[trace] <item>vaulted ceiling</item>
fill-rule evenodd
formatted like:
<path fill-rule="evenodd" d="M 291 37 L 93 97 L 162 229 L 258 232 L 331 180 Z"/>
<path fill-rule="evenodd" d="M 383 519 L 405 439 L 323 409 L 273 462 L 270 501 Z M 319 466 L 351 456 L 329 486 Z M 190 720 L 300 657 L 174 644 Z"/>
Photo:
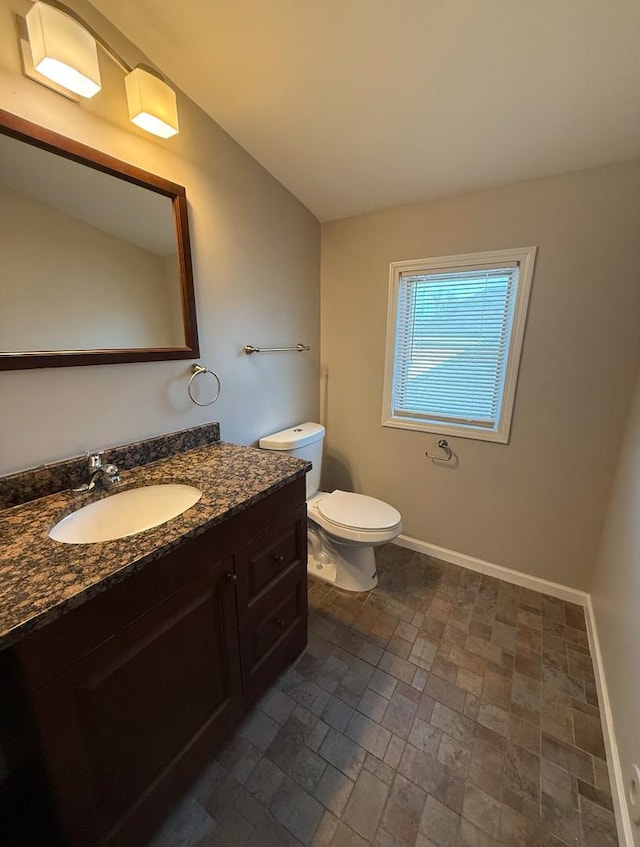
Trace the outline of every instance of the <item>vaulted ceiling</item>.
<path fill-rule="evenodd" d="M 600 165 L 640 156 L 640 2 L 636 0 L 179 0 L 91 0 L 96 7 L 146 53 L 153 62 L 311 210 L 322 221 L 407 202 Z"/>

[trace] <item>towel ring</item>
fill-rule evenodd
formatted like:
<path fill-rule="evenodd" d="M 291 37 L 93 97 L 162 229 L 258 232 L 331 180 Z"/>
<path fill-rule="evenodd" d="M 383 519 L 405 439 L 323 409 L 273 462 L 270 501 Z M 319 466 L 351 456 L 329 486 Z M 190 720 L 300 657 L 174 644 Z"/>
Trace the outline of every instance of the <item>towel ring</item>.
<path fill-rule="evenodd" d="M 193 364 L 191 370 L 192 374 L 189 380 L 188 387 L 188 393 L 191 400 L 198 406 L 210 406 L 218 399 L 221 389 L 221 383 L 219 378 L 215 372 L 199 364 Z M 217 389 L 214 397 L 208 402 L 201 402 L 194 397 L 193 392 L 193 386 L 192 384 L 196 376 L 207 373 L 212 375 L 216 381 L 217 385 Z"/>

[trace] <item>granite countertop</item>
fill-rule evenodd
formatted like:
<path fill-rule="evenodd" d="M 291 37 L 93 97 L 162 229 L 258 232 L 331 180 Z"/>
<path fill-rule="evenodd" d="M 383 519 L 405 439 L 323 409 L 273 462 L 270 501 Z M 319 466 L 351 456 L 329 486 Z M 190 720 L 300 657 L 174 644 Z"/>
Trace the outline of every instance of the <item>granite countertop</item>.
<path fill-rule="evenodd" d="M 77 495 L 67 491 L 55 494 L 0 512 L 0 649 L 10 646 L 29 633 L 47 624 L 183 543 L 249 506 L 306 473 L 310 463 L 280 453 L 219 442 L 125 471 L 121 484 L 111 491 Z M 50 528 L 67 514 L 107 494 L 142 485 L 170 482 L 193 484 L 202 490 L 202 497 L 192 508 L 166 523 L 133 536 L 106 542 L 79 545 L 59 543 L 47 537 Z"/>

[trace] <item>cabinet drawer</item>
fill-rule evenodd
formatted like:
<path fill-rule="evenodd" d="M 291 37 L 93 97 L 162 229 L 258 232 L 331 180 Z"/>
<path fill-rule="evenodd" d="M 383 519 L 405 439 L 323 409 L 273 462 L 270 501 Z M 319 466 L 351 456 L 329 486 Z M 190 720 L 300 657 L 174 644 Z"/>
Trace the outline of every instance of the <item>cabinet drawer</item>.
<path fill-rule="evenodd" d="M 246 546 L 242 553 L 242 560 L 238 570 L 242 574 L 241 587 L 241 602 L 252 604 L 258 600 L 280 574 L 295 565 L 306 564 L 307 551 L 306 546 L 306 507 L 305 505 L 271 527 Z"/>
<path fill-rule="evenodd" d="M 256 621 L 251 630 L 251 656 L 253 663 L 260 661 L 266 652 L 272 648 L 276 642 L 286 635 L 299 619 L 300 615 L 300 606 L 297 587 L 297 583 L 286 596 L 282 597 L 281 594 L 256 617 Z"/>
<path fill-rule="evenodd" d="M 243 686 L 246 697 L 252 698 L 262 693 L 266 685 L 284 670 L 305 647 L 307 636 L 307 584 L 306 561 L 297 561 L 292 564 L 275 579 L 268 590 L 264 592 L 247 608 L 241 611 L 241 657 Z"/>

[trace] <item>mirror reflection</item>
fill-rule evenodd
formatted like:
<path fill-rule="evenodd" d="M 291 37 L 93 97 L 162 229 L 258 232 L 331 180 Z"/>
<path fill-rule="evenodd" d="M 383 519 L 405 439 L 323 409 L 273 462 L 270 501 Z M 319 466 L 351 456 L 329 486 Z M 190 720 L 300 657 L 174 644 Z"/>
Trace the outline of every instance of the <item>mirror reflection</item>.
<path fill-rule="evenodd" d="M 182 288 L 172 198 L 8 136 L 0 134 L 0 352 L 13 353 L 162 348 L 185 348 L 185 341 Z"/>

